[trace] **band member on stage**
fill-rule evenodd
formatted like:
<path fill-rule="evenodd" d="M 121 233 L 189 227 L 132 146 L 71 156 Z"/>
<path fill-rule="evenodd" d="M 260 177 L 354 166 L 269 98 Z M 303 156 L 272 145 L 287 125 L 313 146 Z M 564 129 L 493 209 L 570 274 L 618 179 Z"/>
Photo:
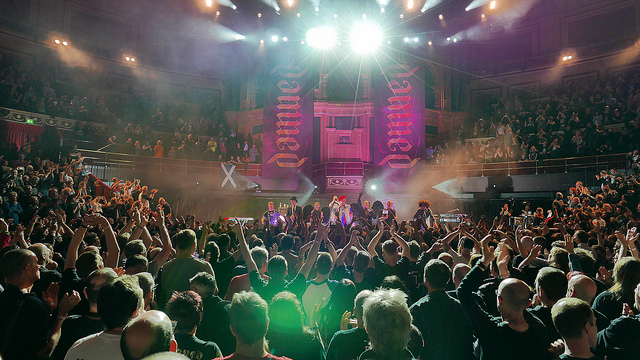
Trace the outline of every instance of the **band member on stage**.
<path fill-rule="evenodd" d="M 347 228 L 351 223 L 353 219 L 353 215 L 350 208 L 350 205 L 346 204 L 346 196 L 341 196 L 339 199 L 340 204 L 339 208 L 338 217 L 343 226 L 343 227 Z"/>
<path fill-rule="evenodd" d="M 333 226 L 335 224 L 338 218 L 337 215 L 339 211 L 340 201 L 339 203 L 338 196 L 334 195 L 331 202 L 328 207 L 330 208 L 330 222 Z"/>
<path fill-rule="evenodd" d="M 512 217 L 512 213 L 510 209 L 509 210 L 509 206 L 506 202 L 501 209 L 500 216 Z"/>
<path fill-rule="evenodd" d="M 430 207 L 431 203 L 426 200 L 421 200 L 417 203 L 419 207 L 413 217 L 412 225 L 416 231 L 423 231 L 430 227 L 427 222 L 432 216 Z"/>
<path fill-rule="evenodd" d="M 286 218 L 287 222 L 287 227 L 289 231 L 294 231 L 298 232 L 300 226 L 302 222 L 302 209 L 297 203 L 297 199 L 294 195 L 290 199 L 291 206 L 287 208 Z"/>
<path fill-rule="evenodd" d="M 281 214 L 277 211 L 275 209 L 274 203 L 270 201 L 268 204 L 268 210 L 263 214 L 262 221 L 263 228 L 270 230 L 276 229 L 280 230 L 282 225 L 284 225 L 284 219 Z"/>
<path fill-rule="evenodd" d="M 391 227 L 391 226 L 396 220 L 397 215 L 396 211 L 393 207 L 393 203 L 390 199 L 387 203 L 386 208 L 381 209 L 378 217 L 379 217 L 380 221 L 384 222 L 387 226 Z"/>
<path fill-rule="evenodd" d="M 360 225 L 366 226 L 370 228 L 373 228 L 375 214 L 368 201 L 364 201 L 362 209 L 362 213 L 359 220 L 363 223 Z"/>
<path fill-rule="evenodd" d="M 323 218 L 323 215 L 321 209 L 321 205 L 319 202 L 315 202 L 314 207 L 306 221 L 309 225 L 308 231 L 307 233 L 309 234 L 316 230 L 317 230 L 318 227 Z"/>

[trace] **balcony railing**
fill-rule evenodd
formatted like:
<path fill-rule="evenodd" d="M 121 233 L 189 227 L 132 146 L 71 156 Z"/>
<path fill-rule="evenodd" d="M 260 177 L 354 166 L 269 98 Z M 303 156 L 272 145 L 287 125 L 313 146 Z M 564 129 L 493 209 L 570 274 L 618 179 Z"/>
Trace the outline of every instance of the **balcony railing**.
<path fill-rule="evenodd" d="M 438 172 L 444 172 L 460 177 L 505 176 L 597 171 L 611 169 L 626 169 L 628 165 L 626 153 L 617 154 L 540 160 L 536 161 L 519 161 L 472 164 L 426 164 L 427 169 Z M 89 150 L 81 150 L 82 155 L 89 170 L 101 179 L 108 180 L 113 177 L 122 178 L 138 177 L 140 173 L 151 171 L 160 171 L 175 174 L 222 174 L 220 162 L 182 159 L 159 158 Z M 313 165 L 313 177 L 336 176 L 362 176 L 367 177 L 373 173 L 374 168 L 372 164 L 361 162 L 328 162 Z M 236 170 L 239 175 L 254 177 L 260 177 L 262 173 L 262 165 L 251 163 L 237 165 Z"/>
<path fill-rule="evenodd" d="M 85 159 L 84 163 L 88 168 L 88 170 L 101 179 L 107 180 L 113 177 L 122 178 L 128 178 L 139 177 L 138 173 L 142 173 L 150 171 L 161 171 L 177 175 L 182 174 L 222 174 L 221 162 L 183 159 L 159 158 L 90 150 L 79 150 Z M 237 174 L 245 176 L 261 176 L 262 165 L 250 163 L 248 164 L 241 164 L 236 166 Z"/>

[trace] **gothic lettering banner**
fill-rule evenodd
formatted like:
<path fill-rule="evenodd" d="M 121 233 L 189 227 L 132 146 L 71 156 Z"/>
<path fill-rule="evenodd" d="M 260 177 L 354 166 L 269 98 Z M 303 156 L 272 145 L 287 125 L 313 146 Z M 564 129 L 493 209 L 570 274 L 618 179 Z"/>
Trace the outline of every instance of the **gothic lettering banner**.
<path fill-rule="evenodd" d="M 423 66 L 414 66 L 406 64 L 394 64 L 386 67 L 374 79 L 375 92 L 373 137 L 374 141 L 374 165 L 380 169 L 392 169 L 407 175 L 413 172 L 419 160 L 424 158 L 425 146 L 425 97 L 424 70 Z"/>
<path fill-rule="evenodd" d="M 278 65 L 269 72 L 267 79 L 263 117 L 263 159 L 262 178 L 287 178 L 302 173 L 311 178 L 312 163 L 313 115 L 313 88 L 311 83 L 308 69 L 299 67 L 295 65 Z"/>

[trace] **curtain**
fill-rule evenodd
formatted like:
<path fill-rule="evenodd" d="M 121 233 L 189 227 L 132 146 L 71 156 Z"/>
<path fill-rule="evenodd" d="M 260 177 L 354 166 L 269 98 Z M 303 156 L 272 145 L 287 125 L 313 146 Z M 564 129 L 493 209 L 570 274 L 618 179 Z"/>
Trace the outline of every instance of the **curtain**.
<path fill-rule="evenodd" d="M 2 124 L 3 133 L 4 133 L 3 139 L 9 143 L 15 143 L 19 149 L 28 142 L 32 143 L 40 140 L 41 136 L 45 129 L 45 127 L 41 126 L 8 122 L 4 121 Z"/>

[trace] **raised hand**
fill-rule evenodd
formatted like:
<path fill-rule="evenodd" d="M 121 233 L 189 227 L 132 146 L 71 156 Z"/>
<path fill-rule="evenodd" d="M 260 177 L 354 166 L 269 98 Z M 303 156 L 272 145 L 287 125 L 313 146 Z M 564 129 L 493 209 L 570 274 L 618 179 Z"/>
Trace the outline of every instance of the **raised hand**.
<path fill-rule="evenodd" d="M 569 254 L 573 254 L 574 252 L 574 242 L 573 237 L 569 234 L 568 233 L 564 235 L 565 241 L 565 249 Z"/>
<path fill-rule="evenodd" d="M 70 294 L 66 293 L 60 301 L 58 311 L 58 315 L 66 316 L 81 300 L 79 293 L 75 290 Z"/>
<path fill-rule="evenodd" d="M 57 307 L 58 303 L 59 283 L 51 283 L 48 287 L 42 294 L 42 302 L 49 308 L 51 312 Z"/>
<path fill-rule="evenodd" d="M 482 255 L 481 262 L 486 266 L 487 266 L 495 259 L 495 255 L 493 251 L 489 246 L 492 236 L 490 235 L 486 235 L 481 241 Z"/>
<path fill-rule="evenodd" d="M 340 330 L 348 330 L 349 328 L 350 320 L 352 313 L 347 310 L 342 314 L 340 324 Z"/>

